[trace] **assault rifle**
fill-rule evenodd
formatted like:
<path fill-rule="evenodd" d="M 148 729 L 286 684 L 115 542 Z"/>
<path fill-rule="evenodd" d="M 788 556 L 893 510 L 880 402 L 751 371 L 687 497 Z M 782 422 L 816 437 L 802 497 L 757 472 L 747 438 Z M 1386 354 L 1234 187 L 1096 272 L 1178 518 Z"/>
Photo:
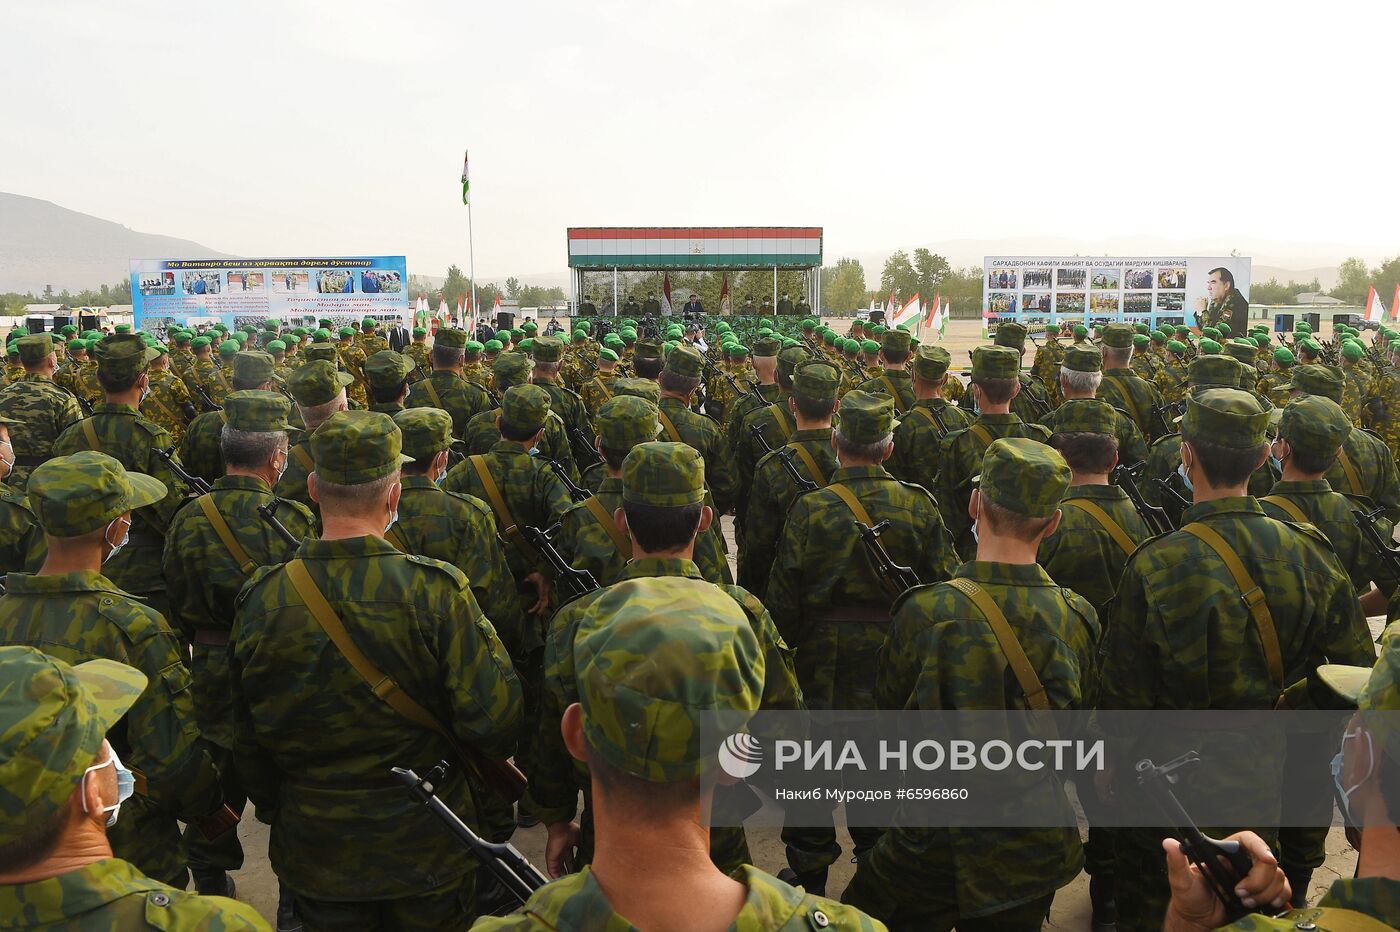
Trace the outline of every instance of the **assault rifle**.
<path fill-rule="evenodd" d="M 786 444 L 776 450 L 778 458 L 801 494 L 818 490 L 820 486 L 800 473 L 793 461 L 793 451 Z M 775 452 L 764 436 L 762 425 L 752 424 L 749 429 L 765 454 Z"/>
<path fill-rule="evenodd" d="M 546 461 L 557 476 L 566 486 L 574 503 L 578 503 L 591 497 L 591 493 L 575 484 L 568 475 L 567 470 L 556 460 L 550 459 Z"/>
<path fill-rule="evenodd" d="M 1034 408 L 1036 413 L 1036 420 L 1038 421 L 1049 415 L 1052 409 L 1049 402 L 1030 391 L 1024 391 L 1019 394 L 1024 395 Z M 1036 382 L 1040 381 L 1036 376 L 1030 376 L 1029 381 Z"/>
<path fill-rule="evenodd" d="M 1173 422 L 1175 418 L 1181 416 L 1184 412 L 1184 402 L 1174 402 L 1151 406 L 1151 415 L 1158 421 L 1162 431 L 1162 437 L 1178 432 Z"/>
<path fill-rule="evenodd" d="M 1179 527 L 1181 523 L 1183 512 L 1193 504 L 1174 490 L 1167 481 L 1153 476 L 1152 481 L 1157 488 L 1163 504 L 1163 509 L 1174 527 Z"/>
<path fill-rule="evenodd" d="M 174 456 L 174 447 L 164 449 L 154 448 L 156 455 L 162 459 L 174 475 L 197 493 L 202 495 L 212 491 L 212 487 L 203 479 L 188 472 Z"/>
<path fill-rule="evenodd" d="M 435 795 L 436 787 L 445 779 L 449 766 L 446 761 L 441 761 L 421 778 L 411 769 L 391 767 L 392 774 L 452 832 L 465 848 L 470 850 L 496 877 L 506 889 L 522 903 L 528 900 L 533 891 L 545 885 L 549 881 L 510 843 L 491 843 L 481 838 Z"/>
<path fill-rule="evenodd" d="M 1137 512 L 1147 526 L 1152 535 L 1156 536 L 1167 533 L 1174 529 L 1164 509 L 1149 504 L 1143 497 L 1136 481 L 1140 476 L 1146 464 L 1141 462 L 1130 466 L 1119 465 L 1113 470 L 1110 479 L 1127 494 Z"/>
<path fill-rule="evenodd" d="M 760 406 L 765 406 L 769 403 L 763 397 L 756 387 L 752 387 L 747 391 L 742 389 L 732 375 L 721 368 L 707 357 L 702 355 L 703 362 L 706 370 L 712 370 L 727 381 L 736 394 L 736 403 L 739 398 L 753 396 Z"/>
<path fill-rule="evenodd" d="M 94 407 L 91 401 L 81 394 L 74 393 L 79 404 L 87 417 L 92 417 L 94 413 Z"/>
<path fill-rule="evenodd" d="M 1353 515 L 1364 537 L 1381 558 L 1383 563 L 1393 578 L 1400 578 L 1400 553 L 1391 547 L 1385 540 L 1374 523 L 1383 514 L 1384 508 L 1378 507 L 1370 512 L 1354 510 Z"/>
<path fill-rule="evenodd" d="M 590 462 L 585 465 L 584 469 L 602 460 L 594 446 L 579 427 L 573 426 L 568 429 L 569 436 L 576 448 L 587 450 L 591 458 Z M 574 499 L 577 501 L 581 499 Z"/>
<path fill-rule="evenodd" d="M 1248 874 L 1253 862 L 1238 841 L 1212 839 L 1202 833 L 1181 805 L 1171 788 L 1180 778 L 1178 771 L 1201 760 L 1197 752 L 1191 751 L 1158 767 L 1148 758 L 1136 763 L 1137 782 L 1162 811 L 1179 837 L 1182 852 L 1198 869 L 1208 885 L 1225 908 L 1227 924 L 1250 913 L 1235 894 L 1236 885 Z"/>
<path fill-rule="evenodd" d="M 272 503 L 258 505 L 256 509 L 260 517 L 269 524 L 282 540 L 290 546 L 297 547 L 301 542 L 277 519 L 275 514 L 278 503 L 275 499 Z"/>
<path fill-rule="evenodd" d="M 875 561 L 887 588 L 895 598 L 908 589 L 920 585 L 921 581 L 911 567 L 897 564 L 879 540 L 881 534 L 891 523 L 887 519 L 878 522 L 872 527 L 855 519 L 854 523 L 867 550 Z"/>
<path fill-rule="evenodd" d="M 590 571 L 573 568 L 552 543 L 561 526 L 557 523 L 544 530 L 535 527 L 522 525 L 520 529 L 527 542 L 536 549 L 550 566 L 556 579 L 566 592 L 567 599 L 571 600 L 602 588 Z"/>
<path fill-rule="evenodd" d="M 217 411 L 222 410 L 222 406 L 218 405 L 209 394 L 206 388 L 202 385 L 196 382 L 194 386 L 195 390 L 209 411 Z"/>

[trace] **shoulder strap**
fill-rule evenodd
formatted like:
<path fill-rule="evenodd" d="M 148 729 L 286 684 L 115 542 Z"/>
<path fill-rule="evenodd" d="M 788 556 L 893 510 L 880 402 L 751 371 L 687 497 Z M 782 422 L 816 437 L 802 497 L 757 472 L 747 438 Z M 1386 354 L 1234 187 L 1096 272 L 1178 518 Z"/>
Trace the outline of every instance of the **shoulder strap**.
<path fill-rule="evenodd" d="M 291 449 L 292 455 L 296 458 L 299 464 L 309 473 L 313 472 L 315 467 L 313 458 L 307 449 L 305 444 L 296 444 Z"/>
<path fill-rule="evenodd" d="M 488 500 L 505 537 L 510 540 L 522 556 L 533 563 L 539 563 L 540 555 L 524 537 L 515 521 L 503 496 L 494 478 L 486 465 L 484 455 L 477 454 L 468 457 L 486 493 Z"/>
<path fill-rule="evenodd" d="M 1311 523 L 1308 518 L 1294 502 L 1282 496 L 1269 495 L 1260 499 L 1260 501 L 1269 503 L 1286 512 L 1295 521 L 1301 523 Z"/>
<path fill-rule="evenodd" d="M 1081 509 L 1094 518 L 1122 549 L 1125 553 L 1130 554 L 1136 549 L 1136 544 L 1123 528 L 1101 507 L 1096 503 L 1087 499 L 1076 498 L 1064 500 L 1061 505 L 1073 505 Z"/>
<path fill-rule="evenodd" d="M 669 439 L 673 442 L 679 443 L 684 442 L 676 427 L 665 411 L 658 408 L 658 416 Z"/>
<path fill-rule="evenodd" d="M 430 377 L 421 381 L 426 390 L 435 408 L 444 409 L 434 385 Z"/>
<path fill-rule="evenodd" d="M 81 420 L 81 428 L 91 450 L 101 452 L 102 448 L 98 438 L 91 417 Z"/>
<path fill-rule="evenodd" d="M 370 687 L 373 693 L 404 718 L 441 736 L 464 765 L 479 773 L 476 763 L 480 755 L 463 746 L 452 732 L 441 724 L 430 712 L 405 693 L 391 677 L 378 669 L 353 641 L 340 618 L 307 571 L 302 560 L 294 559 L 285 566 L 288 578 L 299 597 L 328 638 L 356 672 Z"/>
<path fill-rule="evenodd" d="M 891 397 L 892 397 L 896 414 L 901 416 L 904 414 L 902 402 L 902 398 L 888 374 L 884 374 L 879 377 Z"/>
<path fill-rule="evenodd" d="M 602 393 L 603 393 L 604 401 L 611 400 L 613 393 L 612 389 L 602 380 L 601 376 L 595 376 L 594 382 L 596 383 Z"/>
<path fill-rule="evenodd" d="M 829 477 L 823 474 L 815 459 L 806 447 L 799 443 L 788 445 L 809 470 L 812 479 L 820 486 L 825 487 L 828 481 Z"/>
<path fill-rule="evenodd" d="M 1264 594 L 1248 574 L 1247 570 L 1238 556 L 1215 530 L 1202 522 L 1193 522 L 1180 529 L 1194 536 L 1210 547 L 1225 564 L 1236 585 L 1241 591 L 1243 601 L 1250 611 L 1259 634 L 1271 676 L 1276 686 L 1282 690 L 1285 674 L 1279 641 L 1273 619 Z"/>
<path fill-rule="evenodd" d="M 412 552 L 406 545 L 401 536 L 392 526 L 385 530 L 383 537 L 398 550 L 402 553 L 408 554 Z"/>
<path fill-rule="evenodd" d="M 987 592 L 970 579 L 958 577 L 948 580 L 948 584 L 966 596 L 983 616 L 990 626 L 1007 661 L 1031 709 L 1039 711 L 1049 711 L 1049 702 L 1046 692 L 1033 667 L 1003 612 Z"/>
<path fill-rule="evenodd" d="M 785 440 L 791 436 L 794 430 L 794 426 L 789 417 L 789 413 L 785 409 L 783 405 L 775 401 L 770 407 L 773 411 L 781 437 Z"/>
<path fill-rule="evenodd" d="M 921 415 L 934 429 L 938 433 L 940 437 L 945 436 L 939 429 L 936 419 L 929 409 L 922 407 L 914 407 L 907 413 L 910 415 Z"/>
<path fill-rule="evenodd" d="M 632 556 L 632 548 L 630 538 L 621 532 L 613 518 L 606 510 L 595 496 L 591 496 L 583 502 L 588 510 L 608 534 L 614 545 L 625 560 L 630 560 Z"/>
<path fill-rule="evenodd" d="M 1342 467 L 1353 495 L 1360 495 L 1364 494 L 1358 473 L 1343 447 L 1338 450 L 1338 461 Z"/>
<path fill-rule="evenodd" d="M 211 494 L 205 493 L 195 500 L 217 535 L 229 553 L 240 566 L 245 575 L 251 575 L 259 565 L 250 559 L 247 553 L 237 541 L 225 519 L 214 504 Z"/>
<path fill-rule="evenodd" d="M 980 440 L 984 449 L 992 444 L 996 439 L 985 426 L 979 423 L 975 423 L 969 426 L 969 430 Z"/>
<path fill-rule="evenodd" d="M 1105 375 L 1104 380 L 1108 381 L 1115 386 L 1115 387 L 1125 400 L 1131 410 L 1131 415 L 1134 421 L 1141 427 L 1143 422 L 1135 399 L 1124 383 L 1121 377 L 1116 375 Z"/>
<path fill-rule="evenodd" d="M 857 520 L 869 527 L 874 524 L 868 512 L 850 489 L 841 483 L 827 485 L 827 489 L 836 493 L 851 511 Z"/>

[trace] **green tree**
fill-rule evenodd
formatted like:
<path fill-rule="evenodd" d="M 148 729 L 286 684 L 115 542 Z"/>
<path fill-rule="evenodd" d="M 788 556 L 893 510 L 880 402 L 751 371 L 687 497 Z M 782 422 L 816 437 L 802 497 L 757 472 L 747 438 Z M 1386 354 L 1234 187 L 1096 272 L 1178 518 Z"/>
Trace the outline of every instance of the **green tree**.
<path fill-rule="evenodd" d="M 951 316 L 955 318 L 975 318 L 979 316 L 983 306 L 982 283 L 983 279 L 981 266 L 971 266 L 964 269 L 950 271 L 938 285 L 942 298 L 949 302 Z"/>
<path fill-rule="evenodd" d="M 506 292 L 506 296 L 513 300 L 519 300 L 522 288 L 520 281 L 513 276 L 508 278 L 505 283 Z"/>
<path fill-rule="evenodd" d="M 447 269 L 446 279 L 439 295 L 440 302 L 446 301 L 449 308 L 455 310 L 459 303 L 464 303 L 470 290 L 470 282 L 460 268 L 454 264 Z"/>
<path fill-rule="evenodd" d="M 911 262 L 907 252 L 900 250 L 892 254 L 885 262 L 881 276 L 881 293 L 893 292 L 899 301 L 907 300 L 920 290 L 918 273 Z"/>
<path fill-rule="evenodd" d="M 1366 300 L 1373 276 L 1365 261 L 1359 258 L 1352 257 L 1343 261 L 1338 270 L 1338 284 L 1329 294 L 1349 304 L 1361 304 Z"/>
<path fill-rule="evenodd" d="M 863 267 L 858 260 L 851 258 L 841 258 L 834 267 L 826 267 L 821 270 L 822 278 L 822 301 L 825 310 L 841 313 L 847 313 L 866 305 L 868 298 Z"/>
<path fill-rule="evenodd" d="M 1321 291 L 1320 283 L 1315 279 L 1309 282 L 1301 283 L 1291 280 L 1286 283 L 1279 283 L 1275 277 L 1267 281 L 1252 283 L 1250 287 L 1250 300 L 1252 304 L 1273 305 L 1295 305 L 1297 301 L 1296 296 L 1300 293 Z"/>
<path fill-rule="evenodd" d="M 918 248 L 914 250 L 913 265 L 918 280 L 918 291 L 924 299 L 929 300 L 938 292 L 943 281 L 952 271 L 950 264 L 944 256 L 932 253 L 927 248 Z"/>

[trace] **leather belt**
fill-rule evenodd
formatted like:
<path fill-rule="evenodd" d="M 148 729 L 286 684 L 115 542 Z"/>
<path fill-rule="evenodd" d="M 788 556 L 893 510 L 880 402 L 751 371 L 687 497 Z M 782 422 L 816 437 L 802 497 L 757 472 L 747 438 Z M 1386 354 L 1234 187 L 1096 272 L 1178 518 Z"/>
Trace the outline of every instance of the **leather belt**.
<path fill-rule="evenodd" d="M 890 608 L 875 606 L 848 606 L 846 607 L 832 608 L 813 616 L 811 620 L 818 622 L 837 623 L 867 623 L 888 624 L 891 620 Z"/>
<path fill-rule="evenodd" d="M 214 647 L 228 646 L 230 640 L 228 632 L 214 629 L 196 629 L 193 638 L 193 643 Z"/>

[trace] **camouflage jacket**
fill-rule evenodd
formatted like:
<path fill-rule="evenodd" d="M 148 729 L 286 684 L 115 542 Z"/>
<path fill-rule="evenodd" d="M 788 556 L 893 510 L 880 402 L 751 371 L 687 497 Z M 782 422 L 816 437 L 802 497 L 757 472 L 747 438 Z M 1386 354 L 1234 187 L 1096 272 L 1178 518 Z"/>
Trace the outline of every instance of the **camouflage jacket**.
<path fill-rule="evenodd" d="M 797 670 L 809 707 L 816 709 L 872 709 L 876 656 L 886 637 L 888 610 L 898 594 L 889 589 L 856 530 L 854 513 L 831 487 L 839 483 L 848 489 L 864 507 L 872 522 L 890 521 L 879 540 L 896 563 L 911 567 L 920 580 L 931 582 L 948 578 L 956 566 L 955 554 L 932 495 L 922 487 L 897 481 L 880 466 L 838 467 L 826 488 L 797 497 L 790 509 L 768 580 L 765 601 L 781 634 L 797 652 Z"/>
<path fill-rule="evenodd" d="M 1304 928 L 1314 928 L 1323 932 L 1345 928 L 1355 928 L 1354 924 L 1334 924 L 1325 912 L 1328 908 L 1348 910 L 1363 914 L 1393 928 L 1400 920 L 1400 881 L 1386 877 L 1375 876 L 1364 878 L 1342 878 L 1334 881 L 1315 907 L 1288 911 L 1276 917 L 1254 914 L 1246 916 L 1223 928 L 1240 932 L 1291 932 Z"/>
<path fill-rule="evenodd" d="M 757 461 L 747 508 L 742 550 L 739 558 L 740 584 L 762 598 L 790 506 L 801 493 L 776 451 Z M 814 476 L 800 455 L 792 454 L 791 463 L 799 474 L 823 487 L 837 468 L 837 460 L 831 444 L 832 431 L 830 427 L 821 429 L 797 430 L 783 448 L 802 448 L 817 465 L 819 474 Z"/>
<path fill-rule="evenodd" d="M 1136 424 L 1145 437 L 1153 438 L 1163 435 L 1160 426 L 1152 415 L 1152 408 L 1163 404 L 1162 396 L 1154 383 L 1144 379 L 1132 369 L 1108 369 L 1103 372 L 1103 377 L 1096 396 L 1108 402 L 1129 416 Z"/>
<path fill-rule="evenodd" d="M 1013 413 L 1000 414 L 983 414 L 968 428 L 951 432 L 940 447 L 935 487 L 932 491 L 937 500 L 943 521 L 961 554 L 970 555 L 974 550 L 971 534 L 971 519 L 968 514 L 972 477 L 979 474 L 985 451 L 992 441 L 1003 438 L 1027 438 L 1045 442 L 1050 438 L 1050 431 L 1041 425 L 1025 422 Z M 984 442 L 975 429 L 978 424 L 991 436 L 991 441 Z"/>
<path fill-rule="evenodd" d="M 45 535 L 29 506 L 23 493 L 0 483 L 0 577 L 7 573 L 37 572 L 45 559 L 47 552 Z"/>
<path fill-rule="evenodd" d="M 532 526 L 543 530 L 554 524 L 573 503 L 565 485 L 547 464 L 523 450 L 519 444 L 498 440 L 487 453 L 481 454 L 510 515 L 495 514 L 496 526 L 507 540 L 506 557 L 515 580 L 520 582 L 533 572 L 547 570 L 541 559 L 522 549 L 508 529 L 513 526 Z M 495 507 L 470 458 L 457 464 L 450 470 L 442 484 L 444 491 L 464 493 Z"/>
<path fill-rule="evenodd" d="M 360 334 L 356 339 L 355 344 L 366 360 L 378 352 L 390 350 L 390 346 L 388 340 L 377 332 L 370 334 Z"/>
<path fill-rule="evenodd" d="M 1184 400 L 1188 386 L 1188 368 L 1185 360 L 1173 355 L 1169 356 L 1156 375 L 1154 383 L 1165 403 L 1176 403 Z"/>
<path fill-rule="evenodd" d="M 1283 688 L 1270 675 L 1258 632 L 1238 586 L 1213 548 L 1183 530 L 1144 543 L 1127 562 L 1113 607 L 1113 622 L 1106 634 L 1103 648 L 1101 709 L 1270 709 Z M 1320 663 L 1372 665 L 1376 654 L 1351 583 L 1322 534 L 1310 526 L 1287 523 L 1268 517 L 1253 497 L 1224 498 L 1192 505 L 1183 515 L 1183 523 L 1203 521 L 1228 543 L 1265 596 L 1281 648 L 1285 686 L 1309 679 Z"/>
<path fill-rule="evenodd" d="M 854 907 L 811 895 L 746 864 L 735 877 L 749 889 L 744 904 L 729 928 L 735 932 L 808 932 L 813 929 L 874 931 L 886 929 L 884 925 Z M 480 919 L 473 928 L 479 932 L 552 932 L 564 929 L 580 931 L 638 932 L 629 921 L 614 911 L 605 894 L 587 866 L 579 872 L 561 878 L 536 891 L 519 912 L 505 917 Z"/>
<path fill-rule="evenodd" d="M 403 354 L 409 357 L 414 362 L 417 378 L 421 378 L 431 371 L 430 355 L 431 351 L 426 343 L 412 342 L 403 349 Z M 415 378 L 411 373 L 410 378 Z"/>
<path fill-rule="evenodd" d="M 608 586 L 619 580 L 631 555 L 630 542 L 625 554 L 620 552 L 612 537 L 586 502 L 574 503 L 561 519 L 561 530 L 558 547 L 573 568 L 590 571 L 601 586 Z M 717 584 L 728 584 L 733 582 L 725 554 L 718 537 L 718 521 L 696 537 L 693 559 L 705 580 Z M 613 513 L 622 506 L 622 483 L 620 477 L 605 476 L 593 495 L 611 522 Z"/>
<path fill-rule="evenodd" d="M 1266 514 L 1281 521 L 1296 521 L 1296 517 L 1270 499 L 1283 498 L 1301 511 L 1307 523 L 1312 524 L 1325 536 L 1357 591 L 1364 592 L 1374 580 L 1383 591 L 1388 593 L 1397 581 L 1387 566 L 1387 562 L 1363 537 L 1357 523 L 1358 508 L 1352 500 L 1334 491 L 1326 480 L 1306 481 L 1279 481 L 1259 503 Z M 1390 539 L 1393 529 L 1387 521 L 1378 528 L 1382 539 Z"/>
<path fill-rule="evenodd" d="M 753 412 L 785 397 L 776 383 L 761 384 L 756 381 L 752 384 L 758 395 L 746 394 L 725 409 L 725 423 L 726 439 L 731 450 L 738 451 L 742 441 L 741 433 L 745 418 Z M 747 489 L 747 479 L 742 469 L 738 469 L 742 488 Z"/>
<path fill-rule="evenodd" d="M 592 445 L 595 439 L 594 430 L 588 410 L 580 396 L 558 382 L 543 380 L 533 382 L 550 395 L 552 413 L 557 413 L 564 423 L 574 463 L 589 462 L 596 458 Z"/>
<path fill-rule="evenodd" d="M 1343 396 L 1341 407 L 1354 426 L 1358 428 L 1363 427 L 1362 408 L 1365 401 L 1370 395 L 1372 378 L 1357 365 L 1342 365 L 1341 370 L 1343 381 Z"/>
<path fill-rule="evenodd" d="M 713 498 L 717 517 L 731 510 L 736 497 L 738 482 L 732 455 L 720 427 L 713 419 L 691 411 L 678 397 L 662 396 L 659 405 L 662 433 L 669 441 L 685 443 L 700 452 L 705 462 L 705 483 Z"/>
<path fill-rule="evenodd" d="M 897 415 L 909 410 L 913 405 L 915 400 L 911 376 L 907 370 L 891 370 L 887 369 L 879 375 L 864 382 L 858 386 L 858 390 L 890 396 L 894 399 Z"/>
<path fill-rule="evenodd" d="M 1026 373 L 1019 373 L 1020 390 L 1010 403 L 1010 413 L 1015 415 L 1027 423 L 1035 423 L 1052 412 L 1052 406 L 1046 387 Z M 959 393 L 956 400 L 959 407 L 969 413 L 973 412 L 975 400 L 971 392 Z M 954 393 L 945 390 L 945 396 L 953 401 Z"/>
<path fill-rule="evenodd" d="M 186 373 L 193 365 L 195 358 L 191 349 L 177 347 L 170 352 L 171 363 L 170 367 L 172 372 L 183 379 Z"/>
<path fill-rule="evenodd" d="M 224 423 L 223 411 L 208 411 L 199 415 L 189 424 L 179 445 L 179 458 L 186 471 L 211 483 L 225 473 L 221 445 L 221 436 Z"/>
<path fill-rule="evenodd" d="M 191 377 L 209 396 L 215 404 L 222 406 L 226 397 L 232 390 L 232 376 L 231 367 L 222 366 L 210 358 L 197 360 L 191 370 Z M 203 399 L 194 386 L 188 386 L 193 396 Z"/>
<path fill-rule="evenodd" d="M 579 475 L 563 420 L 551 411 L 539 444 L 539 456 L 546 460 L 557 461 L 575 483 L 579 480 Z M 472 416 L 463 432 L 464 451 L 467 455 L 490 453 L 502 439 L 496 421 L 500 414 L 500 408 L 493 408 Z"/>
<path fill-rule="evenodd" d="M 453 437 L 464 438 L 467 425 L 475 415 L 492 407 L 490 396 L 484 387 L 451 371 L 439 370 L 433 372 L 429 377 L 412 384 L 405 406 L 409 408 L 428 407 L 440 408 L 453 417 Z"/>
<path fill-rule="evenodd" d="M 150 391 L 140 404 L 140 410 L 143 416 L 167 430 L 177 445 L 183 437 L 193 405 L 188 389 L 180 378 L 168 370 L 150 370 Z"/>
<path fill-rule="evenodd" d="M 85 399 L 94 406 L 103 399 L 103 392 L 97 376 L 97 365 L 95 361 L 88 359 L 81 367 L 74 379 L 74 394 Z"/>
<path fill-rule="evenodd" d="M 1354 428 L 1343 443 L 1339 456 L 1325 475 L 1334 490 L 1352 497 L 1364 496 L 1377 506 L 1382 507 L 1387 518 L 1394 522 L 1400 522 L 1400 477 L 1397 473 L 1396 461 L 1386 440 L 1369 431 Z"/>
<path fill-rule="evenodd" d="M 908 590 L 895 605 L 888 639 L 880 648 L 874 693 L 879 708 L 890 710 L 956 711 L 1028 708 L 1023 693 L 986 618 L 963 593 L 944 582 Z M 1085 599 L 1057 585 L 1040 566 L 976 561 L 960 565 L 952 575 L 976 582 L 1002 610 L 1042 684 L 1052 710 L 1078 710 L 1092 708 L 1096 691 L 1096 649 L 1102 632 L 1095 611 Z M 951 851 L 959 914 L 975 916 L 1052 892 L 1078 875 L 1084 860 L 1077 828 L 902 827 L 890 830 L 914 848 L 943 847 Z M 1043 808 L 1069 817 L 1069 804 L 1058 782 L 1043 775 L 1017 777 L 1018 800 L 1044 797 Z"/>
<path fill-rule="evenodd" d="M 589 378 L 581 382 L 578 391 L 590 418 L 596 418 L 599 410 L 604 403 L 613 397 L 612 383 L 617 375 L 613 372 L 604 374 L 596 373 Z"/>
<path fill-rule="evenodd" d="M 760 430 L 770 448 L 775 448 L 786 443 L 796 430 L 795 417 L 787 403 L 792 394 L 790 389 L 779 389 L 776 401 L 764 407 L 755 407 L 742 414 L 742 422 L 735 426 L 735 420 L 731 419 L 731 449 L 733 456 L 733 470 L 737 480 L 735 507 L 736 514 L 746 518 L 747 503 L 758 461 L 764 455 L 763 448 L 752 433 L 755 426 Z"/>
<path fill-rule="evenodd" d="M 1181 439 L 1179 434 L 1170 434 L 1159 439 L 1150 445 L 1143 482 L 1139 483 L 1144 499 L 1151 505 L 1163 505 L 1165 497 L 1152 479 L 1162 479 L 1180 496 L 1190 502 L 1193 497 L 1177 470 L 1181 463 Z M 1279 477 L 1270 462 L 1266 461 L 1251 474 L 1248 485 L 1248 494 L 1258 497 L 1268 493 Z"/>
<path fill-rule="evenodd" d="M 447 742 L 435 732 L 412 725 L 378 697 L 331 642 L 296 593 L 283 566 L 260 569 L 239 594 L 230 651 L 230 673 L 235 715 L 235 756 L 250 799 L 271 825 L 270 860 L 279 879 L 294 892 L 331 899 L 363 900 L 411 896 L 445 885 L 473 869 L 472 858 L 385 770 L 396 761 L 418 768 L 454 756 Z M 400 552 L 380 537 L 304 541 L 295 553 L 360 650 L 461 741 L 495 760 L 511 755 L 522 715 L 522 692 L 510 659 L 472 595 L 465 575 L 445 563 Z M 471 795 L 458 767 L 439 790 L 438 797 L 457 813 L 471 813 Z"/>
<path fill-rule="evenodd" d="M 564 710 L 578 699 L 574 662 L 574 639 L 587 609 L 606 588 L 567 603 L 551 619 L 544 653 L 544 677 L 536 748 L 538 761 L 529 793 L 539 819 L 547 824 L 571 820 L 576 813 L 579 790 L 588 787 L 587 767 L 567 754 L 559 728 Z M 762 602 L 739 586 L 719 586 L 739 604 L 749 619 L 765 658 L 765 681 L 760 707 L 765 710 L 799 710 L 804 707 L 802 693 L 793 669 L 791 654 Z M 666 586 L 681 591 L 714 585 L 703 580 L 697 565 L 687 559 L 645 558 L 628 562 L 619 581 L 640 578 L 666 577 Z"/>
<path fill-rule="evenodd" d="M 14 488 L 23 490 L 33 469 L 52 456 L 54 443 L 67 427 L 82 419 L 83 413 L 75 397 L 47 378 L 37 375 L 27 375 L 23 379 L 0 389 L 0 415 L 21 421 L 8 427 L 16 461 L 7 482 Z"/>
<path fill-rule="evenodd" d="M 523 656 L 521 639 L 525 632 L 525 613 L 491 509 L 485 502 L 468 494 L 445 491 L 423 475 L 404 475 L 397 519 L 386 534 L 386 539 L 404 551 L 448 563 L 461 571 L 467 578 L 478 604 L 513 657 Z"/>
<path fill-rule="evenodd" d="M 304 432 L 298 435 L 293 434 L 290 440 L 286 467 L 274 490 L 277 497 L 299 503 L 307 508 L 312 514 L 315 528 L 319 529 L 319 505 L 310 498 L 306 480 L 314 467 L 308 440 L 311 432 Z"/>
<path fill-rule="evenodd" d="M 1059 386 L 1059 372 L 1064 356 L 1064 345 L 1053 339 L 1049 339 L 1038 347 L 1032 363 L 1031 370 L 1044 386 L 1051 404 L 1058 405 L 1062 399 Z"/>
<path fill-rule="evenodd" d="M 1128 465 L 1144 462 L 1148 455 L 1148 446 L 1136 423 L 1119 409 L 1114 408 L 1118 415 L 1118 426 L 1115 435 L 1118 442 L 1118 452 L 1119 462 Z M 1053 434 L 1062 411 L 1071 410 L 1076 403 L 1083 401 L 1098 403 L 1098 399 L 1070 399 L 1062 402 L 1061 406 L 1038 422 Z"/>
<path fill-rule="evenodd" d="M 1129 553 L 1098 520 L 1081 506 L 1069 502 L 1075 499 L 1086 500 L 1100 508 L 1117 524 L 1135 546 L 1150 538 L 1150 532 L 1125 492 L 1115 485 L 1080 485 L 1069 488 L 1061 504 L 1061 522 L 1055 533 L 1042 540 L 1037 561 L 1057 584 L 1082 596 L 1092 605 L 1106 628 L 1108 622 L 1106 609 L 1115 592 Z"/>
<path fill-rule="evenodd" d="M 938 450 L 944 438 L 932 417 L 918 412 L 922 410 L 937 411 L 949 433 L 965 428 L 973 422 L 974 416 L 944 398 L 917 400 L 914 405 L 901 419 L 894 433 L 894 450 L 886 465 L 889 472 L 904 481 L 916 483 L 930 490 L 935 489 L 938 464 Z"/>
<path fill-rule="evenodd" d="M 0 885 L 0 930 L 62 929 L 71 932 L 93 932 L 155 930 L 200 930 L 204 932 L 269 932 L 271 927 L 251 905 L 223 897 L 197 895 L 152 880 L 127 861 L 115 857 L 103 859 L 53 878 L 17 885 Z"/>
<path fill-rule="evenodd" d="M 109 736 L 123 762 L 144 774 L 147 795 L 134 798 L 108 833 L 115 855 L 133 861 L 140 870 L 162 878 L 184 875 L 184 853 L 161 844 L 176 817 L 189 823 L 216 810 L 223 800 L 214 763 L 201 744 L 191 692 L 191 675 L 174 632 L 159 613 L 125 593 L 99 572 L 84 571 L 52 575 L 10 574 L 5 581 L 7 592 L 0 600 L 0 638 L 6 644 L 29 644 L 72 665 L 104 657 L 141 670 L 148 678 L 147 688 Z"/>
<path fill-rule="evenodd" d="M 479 361 L 474 363 L 465 363 L 461 378 L 485 388 L 491 388 L 491 370 Z"/>
<path fill-rule="evenodd" d="M 296 502 L 277 499 L 260 479 L 248 476 L 225 476 L 213 482 L 212 502 L 253 567 L 245 569 L 230 552 L 196 501 L 189 501 L 178 511 L 165 540 L 162 563 L 170 609 L 168 622 L 192 642 L 193 695 L 203 737 L 222 747 L 232 747 L 231 714 L 227 665 L 227 636 L 234 624 L 234 599 L 255 568 L 283 564 L 296 548 L 286 543 L 257 512 L 258 506 L 276 502 L 276 517 L 298 540 L 315 534 L 314 521 L 308 509 Z"/>

